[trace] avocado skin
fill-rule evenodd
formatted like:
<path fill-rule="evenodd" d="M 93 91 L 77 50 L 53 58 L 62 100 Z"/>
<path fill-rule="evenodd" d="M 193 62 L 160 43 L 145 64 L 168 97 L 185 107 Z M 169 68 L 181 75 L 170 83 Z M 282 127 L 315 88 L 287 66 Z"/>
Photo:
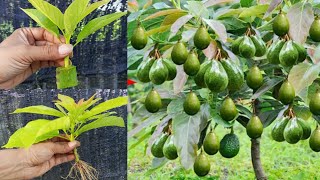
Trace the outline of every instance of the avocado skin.
<path fill-rule="evenodd" d="M 185 100 L 183 104 L 184 110 L 187 114 L 192 116 L 193 115 L 194 115 L 198 113 L 200 109 L 200 102 L 197 96 L 194 92 L 189 92 L 187 95 Z"/>
<path fill-rule="evenodd" d="M 297 120 L 294 116 L 294 118 L 290 119 L 284 130 L 284 137 L 287 142 L 291 144 L 297 144 L 295 143 L 299 142 L 303 135 L 303 131 L 302 127 L 298 124 Z"/>
<path fill-rule="evenodd" d="M 309 33 L 311 39 L 316 42 L 320 42 L 320 19 L 318 18 L 316 18 L 312 24 L 310 28 Z"/>
<path fill-rule="evenodd" d="M 240 149 L 240 145 L 239 138 L 234 134 L 226 134 L 220 142 L 220 147 L 219 151 L 222 156 L 226 158 L 230 158 L 234 157 L 238 154 Z"/>
<path fill-rule="evenodd" d="M 309 104 L 309 108 L 312 114 L 316 115 L 320 115 L 320 93 L 319 91 L 317 92 L 316 93 L 310 101 Z"/>
<path fill-rule="evenodd" d="M 205 138 L 203 144 L 204 151 L 209 155 L 213 155 L 217 153 L 219 151 L 220 145 L 219 140 L 216 134 L 212 131 L 208 133 Z"/>
<path fill-rule="evenodd" d="M 137 77 L 141 82 L 146 83 L 151 81 L 149 77 L 149 73 L 152 66 L 155 61 L 155 59 L 153 58 L 149 58 L 145 60 L 141 62 L 141 63 L 137 69 L 138 69 L 137 72 Z"/>
<path fill-rule="evenodd" d="M 163 59 L 163 63 L 164 63 L 168 70 L 168 76 L 166 80 L 169 81 L 173 80 L 176 76 L 177 75 L 177 71 L 176 66 L 171 60 L 167 59 Z"/>
<path fill-rule="evenodd" d="M 239 90 L 240 90 L 244 83 L 244 74 L 241 68 L 232 61 L 233 60 L 228 59 L 224 59 L 220 61 L 226 72 L 228 77 L 228 84 L 227 88 L 232 92 Z"/>
<path fill-rule="evenodd" d="M 245 58 L 251 58 L 255 56 L 256 50 L 255 46 L 251 39 L 249 38 L 251 37 L 245 36 L 244 37 L 244 38 L 239 47 L 239 51 L 241 56 Z"/>
<path fill-rule="evenodd" d="M 254 115 L 249 121 L 247 124 L 246 129 L 247 134 L 250 138 L 255 139 L 259 138 L 263 132 L 263 125 L 259 117 Z"/>
<path fill-rule="evenodd" d="M 279 40 L 277 41 L 270 46 L 267 53 L 267 60 L 272 64 L 280 64 L 279 55 L 282 48 L 285 43 L 285 41 L 283 40 Z"/>
<path fill-rule="evenodd" d="M 255 55 L 256 57 L 260 57 L 264 55 L 265 55 L 265 54 L 267 50 L 265 43 L 262 39 L 261 37 L 256 36 L 252 36 L 250 37 L 254 45 L 256 50 Z"/>
<path fill-rule="evenodd" d="M 188 55 L 188 51 L 184 44 L 181 42 L 177 42 L 177 44 L 175 44 L 172 50 L 171 54 L 171 58 L 174 63 L 178 65 L 180 65 L 184 64 L 187 59 Z"/>
<path fill-rule="evenodd" d="M 133 35 L 131 38 L 131 45 L 132 45 L 134 49 L 139 50 L 143 49 L 146 45 L 148 41 L 148 38 L 145 33 L 144 29 L 140 26 L 139 26 L 134 30 Z"/>
<path fill-rule="evenodd" d="M 305 140 L 309 138 L 311 134 L 311 128 L 309 124 L 304 120 L 299 118 L 297 118 L 297 120 L 298 124 L 302 127 L 303 133 L 302 138 L 301 136 L 301 140 Z"/>
<path fill-rule="evenodd" d="M 154 157 L 160 158 L 164 157 L 163 151 L 163 147 L 168 137 L 168 135 L 166 134 L 162 134 L 153 144 L 151 148 L 151 152 Z"/>
<path fill-rule="evenodd" d="M 272 138 L 276 141 L 278 142 L 282 142 L 285 141 L 284 134 L 283 136 L 284 130 L 289 121 L 289 118 L 285 117 L 283 117 L 283 118 L 276 122 L 272 129 L 271 134 Z"/>
<path fill-rule="evenodd" d="M 201 26 L 197 31 L 194 36 L 194 44 L 196 48 L 197 46 L 197 49 L 202 50 L 206 49 L 209 45 L 211 41 L 211 38 L 208 32 L 205 27 Z"/>
<path fill-rule="evenodd" d="M 298 50 L 295 47 L 292 40 L 290 40 L 286 42 L 282 48 L 279 54 L 279 58 L 281 65 L 282 65 L 286 67 L 290 67 L 297 63 L 299 56 Z"/>
<path fill-rule="evenodd" d="M 205 83 L 204 76 L 209 67 L 211 67 L 212 60 L 211 62 L 211 60 L 207 60 L 203 62 L 200 66 L 200 68 L 198 72 L 194 77 L 194 80 L 197 86 L 202 88 L 206 88 L 207 87 Z"/>
<path fill-rule="evenodd" d="M 312 150 L 316 152 L 320 152 L 320 129 L 318 125 L 317 127 L 312 133 L 309 140 L 309 145 Z"/>
<path fill-rule="evenodd" d="M 223 102 L 220 109 L 220 115 L 222 119 L 226 121 L 230 121 L 232 120 L 237 116 L 238 112 L 238 111 L 233 101 L 230 97 L 227 97 Z"/>
<path fill-rule="evenodd" d="M 149 76 L 152 83 L 154 84 L 159 85 L 163 83 L 167 80 L 169 73 L 168 69 L 164 63 L 162 58 L 158 59 L 153 63 L 153 64 L 149 72 Z"/>
<path fill-rule="evenodd" d="M 274 18 L 273 25 L 273 30 L 275 34 L 279 36 L 283 36 L 287 34 L 289 31 L 289 22 L 285 14 L 284 13 L 280 13 L 280 15 L 279 13 L 275 19 Z"/>
<path fill-rule="evenodd" d="M 295 91 L 294 89 L 288 80 L 285 80 L 281 86 L 279 90 L 279 92 L 278 99 L 285 105 L 291 104 L 293 101 L 295 97 Z"/>
<path fill-rule="evenodd" d="M 205 83 L 206 85 L 211 91 L 216 92 L 221 92 L 225 90 L 227 88 L 228 84 L 228 78 L 227 74 L 225 70 L 219 61 L 213 60 L 211 64 L 211 67 L 209 67 L 204 76 Z"/>
<path fill-rule="evenodd" d="M 205 155 L 205 154 L 201 152 L 196 158 L 194 164 L 193 169 L 194 167 L 194 171 L 197 175 L 197 176 L 201 177 L 205 176 L 209 173 L 210 169 L 210 163 L 208 159 Z"/>
<path fill-rule="evenodd" d="M 263 82 L 263 78 L 262 74 L 260 70 L 257 66 L 254 66 L 250 68 L 248 74 L 247 72 L 246 82 L 248 86 L 249 87 L 254 90 L 260 89 L 259 88 L 262 86 Z"/>
<path fill-rule="evenodd" d="M 183 66 L 184 68 L 185 73 L 190 76 L 193 76 L 197 74 L 200 68 L 200 63 L 198 57 L 194 52 L 190 52 L 186 61 Z"/>
<path fill-rule="evenodd" d="M 298 62 L 303 62 L 307 57 L 307 51 L 301 44 L 297 43 L 294 42 L 293 44 L 294 46 L 298 52 Z"/>
<path fill-rule="evenodd" d="M 163 147 L 163 153 L 166 158 L 170 160 L 173 160 L 177 158 L 178 157 L 177 150 L 174 144 L 173 136 L 171 136 L 173 135 L 169 136 L 165 143 Z"/>
<path fill-rule="evenodd" d="M 145 106 L 148 112 L 153 113 L 158 112 L 161 107 L 162 107 L 162 103 L 161 98 L 157 91 L 153 89 L 153 90 L 150 91 L 147 96 L 145 100 Z"/>
<path fill-rule="evenodd" d="M 240 45 L 242 42 L 244 38 L 243 36 L 239 37 L 232 43 L 231 49 L 234 54 L 239 55 L 240 55 L 240 53 L 239 49 Z"/>

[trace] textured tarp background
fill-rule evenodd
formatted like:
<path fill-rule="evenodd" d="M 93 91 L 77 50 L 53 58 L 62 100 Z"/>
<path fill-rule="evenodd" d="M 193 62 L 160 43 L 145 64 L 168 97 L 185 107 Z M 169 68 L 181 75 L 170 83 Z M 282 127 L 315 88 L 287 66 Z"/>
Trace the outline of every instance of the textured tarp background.
<path fill-rule="evenodd" d="M 55 77 L 55 68 L 51 68 L 42 70 L 14 89 L 10 91 L 0 91 L 0 145 L 5 144 L 11 134 L 31 120 L 39 118 L 43 118 L 43 116 L 26 114 L 13 115 L 9 114 L 17 108 L 41 104 L 53 107 L 52 101 L 56 99 L 58 93 L 71 96 L 77 100 L 83 98 L 87 99 L 95 93 L 105 100 L 119 96 L 123 96 L 127 95 L 126 86 L 127 75 L 126 70 L 127 65 L 126 54 L 126 16 L 122 19 L 108 26 L 79 44 L 74 50 L 73 64 L 77 66 L 80 85 L 75 88 L 64 90 L 56 90 Z M 85 133 L 80 137 L 81 145 L 79 151 L 81 158 L 95 167 L 100 173 L 99 179 L 126 179 L 127 173 L 127 141 L 126 128 L 112 127 L 107 127 Z M 27 0 L 20 1 L 16 0 L 1 0 L 0 5 L 1 9 L 0 14 L 0 42 L 8 36 L 16 29 L 22 27 L 35 26 L 37 25 L 18 8 L 27 8 L 31 7 Z M 111 3 L 90 15 L 86 18 L 85 23 L 97 16 L 120 10 L 124 11 L 126 8 L 126 0 L 111 0 Z M 39 179 L 50 180 L 56 180 L 66 176 L 71 166 L 70 163 L 56 167 Z M 50 3 L 58 6 L 64 12 L 67 6 L 73 0 L 50 0 Z M 125 119 L 127 114 L 125 106 L 116 109 L 116 113 Z"/>

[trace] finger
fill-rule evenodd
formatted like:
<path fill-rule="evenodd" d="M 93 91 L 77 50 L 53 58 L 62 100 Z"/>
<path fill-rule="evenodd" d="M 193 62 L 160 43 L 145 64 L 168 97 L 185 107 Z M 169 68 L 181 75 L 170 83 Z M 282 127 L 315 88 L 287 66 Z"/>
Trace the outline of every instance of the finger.
<path fill-rule="evenodd" d="M 36 41 L 35 44 L 37 46 L 41 46 L 52 45 L 55 44 L 47 41 Z"/>
<path fill-rule="evenodd" d="M 28 36 L 28 35 L 33 37 L 35 41 L 47 41 L 52 43 L 59 44 L 60 42 L 60 38 L 51 33 L 43 28 L 24 28 L 20 29 Z"/>
<path fill-rule="evenodd" d="M 60 40 L 62 43 L 66 43 L 66 40 L 64 36 L 60 35 Z"/>
<path fill-rule="evenodd" d="M 23 54 L 27 59 L 27 60 L 32 62 L 39 61 L 43 61 L 58 60 L 62 59 L 70 54 L 73 50 L 73 46 L 69 44 L 60 44 L 62 45 L 54 44 L 56 45 L 37 46 L 25 46 L 21 48 L 24 48 L 22 52 Z"/>
<path fill-rule="evenodd" d="M 80 146 L 80 142 L 76 141 L 71 141 L 73 142 L 62 142 L 50 143 L 50 147 L 54 154 L 62 154 L 67 153 Z"/>
<path fill-rule="evenodd" d="M 55 166 L 68 162 L 73 161 L 75 159 L 75 155 L 74 154 L 70 154 L 64 155 L 59 154 L 57 155 L 56 155 L 53 157 L 54 161 L 54 166 Z"/>

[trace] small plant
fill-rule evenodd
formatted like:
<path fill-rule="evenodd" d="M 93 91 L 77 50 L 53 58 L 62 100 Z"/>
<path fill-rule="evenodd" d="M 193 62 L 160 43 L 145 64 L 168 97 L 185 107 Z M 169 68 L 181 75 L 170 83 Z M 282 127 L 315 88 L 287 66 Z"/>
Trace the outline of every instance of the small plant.
<path fill-rule="evenodd" d="M 9 139 L 8 143 L 2 147 L 7 148 L 27 148 L 36 143 L 55 137 L 60 137 L 72 141 L 77 139 L 81 134 L 90 130 L 108 126 L 114 126 L 125 127 L 123 118 L 115 116 L 116 112 L 105 112 L 107 111 L 127 104 L 127 97 L 120 97 L 103 102 L 93 107 L 92 106 L 100 100 L 93 95 L 90 99 L 86 100 L 82 99 L 77 103 L 70 97 L 59 94 L 58 99 L 55 104 L 58 110 L 43 105 L 33 106 L 18 109 L 12 113 L 14 114 L 21 113 L 27 113 L 47 115 L 57 117 L 53 120 L 41 119 L 34 120 L 30 122 L 25 126 L 15 132 Z M 70 171 L 68 177 L 84 180 L 89 179 L 97 179 L 97 173 L 96 169 L 80 159 L 77 149 L 74 150 L 75 158 L 75 162 Z M 64 136 L 59 135 L 63 132 Z"/>
<path fill-rule="evenodd" d="M 66 10 L 64 14 L 56 7 L 52 5 L 46 1 L 42 0 L 28 0 L 36 9 L 22 9 L 23 11 L 41 26 L 58 37 L 61 32 L 64 36 L 66 40 L 66 44 L 70 44 L 71 38 L 76 36 L 76 41 L 74 45 L 75 46 L 88 36 L 107 25 L 116 20 L 120 18 L 126 14 L 126 12 L 118 12 L 99 17 L 92 20 L 83 27 L 79 34 L 75 35 L 75 30 L 78 24 L 87 16 L 96 9 L 102 5 L 106 4 L 111 0 L 104 0 L 89 4 L 89 0 L 74 0 Z M 72 65 L 71 61 L 69 56 L 64 59 L 65 66 L 57 68 L 56 74 L 57 84 L 57 89 L 62 89 L 77 86 L 78 84 L 76 67 Z"/>

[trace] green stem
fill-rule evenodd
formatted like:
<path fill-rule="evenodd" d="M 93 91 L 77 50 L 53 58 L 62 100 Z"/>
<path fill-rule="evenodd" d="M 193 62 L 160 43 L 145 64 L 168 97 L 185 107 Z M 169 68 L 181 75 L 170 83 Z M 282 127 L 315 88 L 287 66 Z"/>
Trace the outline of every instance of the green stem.
<path fill-rule="evenodd" d="M 65 67 L 69 67 L 70 65 L 70 60 L 69 56 L 68 56 L 64 58 L 64 61 Z"/>
<path fill-rule="evenodd" d="M 75 162 L 79 162 L 80 161 L 80 157 L 78 153 L 76 147 L 74 150 L 75 160 Z"/>

